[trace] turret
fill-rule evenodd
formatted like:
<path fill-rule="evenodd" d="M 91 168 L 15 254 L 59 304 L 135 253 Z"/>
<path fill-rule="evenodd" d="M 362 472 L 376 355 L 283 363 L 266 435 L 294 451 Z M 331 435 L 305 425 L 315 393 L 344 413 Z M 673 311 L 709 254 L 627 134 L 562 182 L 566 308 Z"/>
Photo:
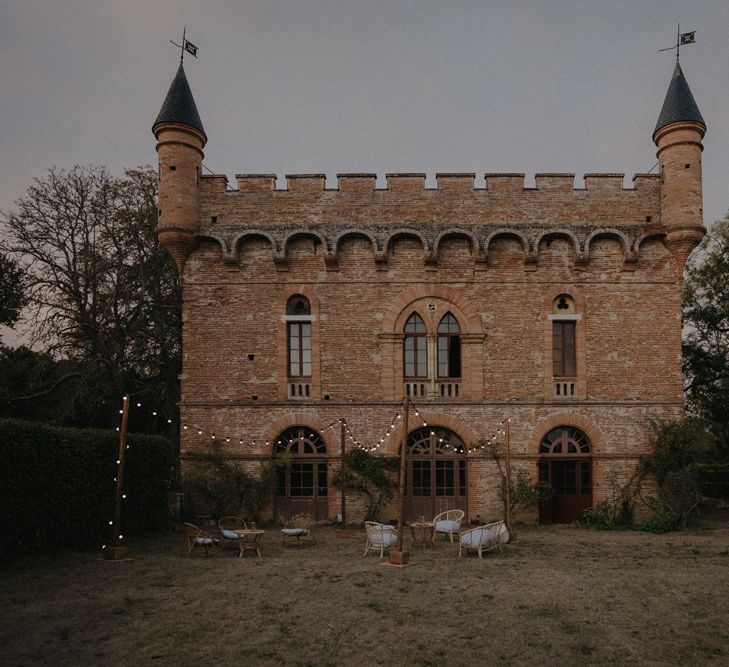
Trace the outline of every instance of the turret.
<path fill-rule="evenodd" d="M 705 234 L 703 222 L 701 154 L 703 149 L 701 141 L 707 129 L 680 66 L 677 62 L 653 136 L 660 165 L 661 185 L 661 221 L 667 232 L 664 242 L 675 258 L 679 277 L 682 278 L 686 259 Z"/>
<path fill-rule="evenodd" d="M 199 185 L 204 146 L 207 139 L 181 62 L 152 130 L 156 137 L 159 166 L 158 238 L 173 256 L 181 275 L 185 261 L 196 245 L 196 235 L 199 225 Z"/>

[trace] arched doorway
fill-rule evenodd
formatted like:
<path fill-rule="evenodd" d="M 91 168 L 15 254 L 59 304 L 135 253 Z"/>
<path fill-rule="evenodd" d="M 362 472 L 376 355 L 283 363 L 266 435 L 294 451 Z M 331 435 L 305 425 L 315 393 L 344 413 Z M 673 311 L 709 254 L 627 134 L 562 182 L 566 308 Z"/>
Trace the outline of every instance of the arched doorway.
<path fill-rule="evenodd" d="M 584 510 L 592 508 L 592 466 L 590 441 L 584 432 L 575 427 L 561 426 L 548 432 L 540 443 L 539 452 L 539 480 L 550 484 L 554 492 L 553 498 L 549 501 L 540 504 L 539 511 L 540 523 L 571 523 L 582 519 Z"/>
<path fill-rule="evenodd" d="M 427 426 L 412 432 L 408 436 L 405 521 L 412 521 L 421 516 L 429 520 L 438 513 L 451 509 L 467 509 L 466 461 L 464 443 L 455 433 L 445 428 Z"/>
<path fill-rule="evenodd" d="M 303 426 L 294 426 L 283 431 L 274 442 L 274 455 L 290 454 L 292 458 L 291 464 L 277 469 L 275 503 L 275 515 L 277 520 L 284 522 L 298 514 L 309 514 L 317 521 L 328 519 L 328 490 L 326 445 L 320 434 L 312 428 Z"/>

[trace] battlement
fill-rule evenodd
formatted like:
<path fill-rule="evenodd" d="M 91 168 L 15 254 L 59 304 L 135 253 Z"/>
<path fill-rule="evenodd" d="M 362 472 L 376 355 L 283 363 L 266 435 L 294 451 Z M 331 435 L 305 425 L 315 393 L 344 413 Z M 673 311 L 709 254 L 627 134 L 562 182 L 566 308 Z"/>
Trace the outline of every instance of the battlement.
<path fill-rule="evenodd" d="M 337 188 L 327 188 L 326 174 L 286 174 L 286 188 L 277 188 L 277 174 L 236 174 L 237 190 L 241 194 L 272 192 L 308 193 L 321 191 L 334 192 L 444 192 L 482 190 L 497 192 L 540 191 L 546 192 L 623 191 L 659 189 L 659 174 L 636 173 L 632 178 L 633 188 L 624 188 L 624 173 L 584 173 L 584 187 L 575 187 L 575 173 L 535 173 L 535 187 L 525 187 L 525 173 L 494 173 L 486 172 L 482 180 L 478 180 L 475 173 L 435 173 L 436 188 L 426 188 L 426 173 L 386 173 L 386 188 L 377 187 L 377 175 L 373 173 L 337 173 Z M 229 181 L 225 175 L 202 175 L 203 187 L 208 192 L 236 191 L 228 189 Z"/>

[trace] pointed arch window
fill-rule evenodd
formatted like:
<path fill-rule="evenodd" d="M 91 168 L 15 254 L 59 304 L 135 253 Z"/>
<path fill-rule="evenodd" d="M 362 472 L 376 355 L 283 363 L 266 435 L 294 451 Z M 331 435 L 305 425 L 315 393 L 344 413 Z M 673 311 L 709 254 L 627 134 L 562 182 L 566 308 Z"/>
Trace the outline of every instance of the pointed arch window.
<path fill-rule="evenodd" d="M 294 319 L 287 322 L 288 377 L 312 377 L 312 338 L 311 309 L 309 301 L 305 296 L 297 294 L 290 297 L 287 302 L 286 313 Z"/>
<path fill-rule="evenodd" d="M 404 371 L 405 377 L 412 378 L 428 378 L 427 349 L 426 328 L 422 319 L 417 313 L 413 313 L 408 319 L 405 325 L 404 331 L 405 335 L 404 348 Z"/>
<path fill-rule="evenodd" d="M 460 327 L 455 317 L 449 312 L 440 321 L 437 332 L 438 334 L 437 344 L 438 360 L 438 377 L 443 378 L 457 378 L 461 376 L 461 358 Z"/>

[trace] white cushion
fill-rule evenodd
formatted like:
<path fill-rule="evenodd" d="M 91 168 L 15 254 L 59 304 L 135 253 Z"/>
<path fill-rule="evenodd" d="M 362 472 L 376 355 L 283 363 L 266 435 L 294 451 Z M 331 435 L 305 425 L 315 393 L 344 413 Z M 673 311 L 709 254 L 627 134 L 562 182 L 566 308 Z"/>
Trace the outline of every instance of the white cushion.
<path fill-rule="evenodd" d="M 502 524 L 501 528 L 499 532 L 500 541 L 503 545 L 509 542 L 510 538 L 509 532 L 505 524 Z"/>
<path fill-rule="evenodd" d="M 437 532 L 457 532 L 460 526 L 460 522 L 456 521 L 446 520 L 439 520 L 435 525 L 434 530 Z"/>
<path fill-rule="evenodd" d="M 397 534 L 393 532 L 389 531 L 385 531 L 380 534 L 379 532 L 372 536 L 371 541 L 373 545 L 380 546 L 380 544 L 386 546 L 390 546 L 394 545 L 397 541 Z"/>
<path fill-rule="evenodd" d="M 280 530 L 284 534 L 290 536 L 303 536 L 308 534 L 308 529 L 304 528 L 284 528 Z"/>
<path fill-rule="evenodd" d="M 222 529 L 222 533 L 223 537 L 232 540 L 236 540 L 240 539 L 241 536 L 237 533 L 231 530 Z"/>
<path fill-rule="evenodd" d="M 195 537 L 195 543 L 202 546 L 210 546 L 213 544 L 213 540 L 210 538 Z"/>
<path fill-rule="evenodd" d="M 480 543 L 482 547 L 487 548 L 492 546 L 496 543 L 496 538 L 493 532 L 489 529 L 478 529 L 465 532 L 460 537 L 460 542 L 465 546 L 473 548 L 477 548 Z"/>

